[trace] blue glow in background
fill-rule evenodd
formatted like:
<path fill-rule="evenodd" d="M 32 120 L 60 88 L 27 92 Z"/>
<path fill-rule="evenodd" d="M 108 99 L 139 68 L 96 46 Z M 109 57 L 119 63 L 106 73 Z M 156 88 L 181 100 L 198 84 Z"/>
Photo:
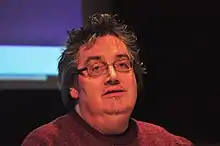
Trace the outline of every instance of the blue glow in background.
<path fill-rule="evenodd" d="M 61 53 L 62 48 L 65 48 L 60 46 L 61 47 L 39 46 L 0 46 L 0 61 L 0 75 L 48 75 L 53 76 L 57 75 L 57 67 L 58 59 Z"/>
<path fill-rule="evenodd" d="M 82 11 L 81 0 L 68 0 L 64 1 L 56 0 L 46 0 L 48 1 L 40 0 L 36 1 L 36 0 L 9 0 L 1 2 L 0 7 L 0 76 L 0 80 L 7 79 L 14 79 L 14 80 L 25 77 L 31 77 L 35 79 L 39 77 L 52 76 L 57 76 L 57 62 L 67 38 L 67 30 L 71 30 L 73 28 L 79 28 L 82 24 Z"/>

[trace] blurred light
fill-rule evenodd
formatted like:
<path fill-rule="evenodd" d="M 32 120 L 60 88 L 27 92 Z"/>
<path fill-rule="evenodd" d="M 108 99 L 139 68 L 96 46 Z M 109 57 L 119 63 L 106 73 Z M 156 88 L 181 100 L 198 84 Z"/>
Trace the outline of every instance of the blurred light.
<path fill-rule="evenodd" d="M 61 54 L 61 52 L 64 47 L 62 46 L 15 46 L 1 45 L 0 48 L 0 80 L 7 79 L 11 80 L 27 78 L 25 79 L 41 79 L 46 77 L 44 76 L 57 76 L 58 71 L 57 70 L 57 66 L 59 57 Z"/>

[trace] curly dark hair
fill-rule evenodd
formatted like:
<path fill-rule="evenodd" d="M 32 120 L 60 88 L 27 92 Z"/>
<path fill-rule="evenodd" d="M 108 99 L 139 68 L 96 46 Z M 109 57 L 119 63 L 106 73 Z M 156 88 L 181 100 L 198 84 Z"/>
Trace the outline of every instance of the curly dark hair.
<path fill-rule="evenodd" d="M 130 54 L 134 61 L 134 69 L 135 75 L 137 82 L 139 92 L 142 87 L 142 74 L 145 73 L 145 68 L 139 59 L 139 50 L 137 47 L 136 42 L 137 38 L 134 33 L 130 30 L 127 25 L 122 22 L 118 19 L 117 20 L 117 15 L 103 14 L 94 14 L 88 18 L 88 22 L 84 27 L 77 29 L 73 29 L 68 32 L 68 38 L 66 48 L 62 53 L 59 60 L 58 66 L 58 70 L 59 74 L 58 73 L 59 84 L 61 91 L 62 99 L 66 108 L 70 110 L 74 108 L 75 101 L 70 97 L 69 91 L 71 87 L 77 88 L 77 79 L 73 72 L 77 70 L 77 65 L 78 53 L 81 46 L 85 44 L 89 44 L 93 42 L 97 38 L 106 35 L 113 35 L 117 37 L 123 41 L 126 45 Z"/>

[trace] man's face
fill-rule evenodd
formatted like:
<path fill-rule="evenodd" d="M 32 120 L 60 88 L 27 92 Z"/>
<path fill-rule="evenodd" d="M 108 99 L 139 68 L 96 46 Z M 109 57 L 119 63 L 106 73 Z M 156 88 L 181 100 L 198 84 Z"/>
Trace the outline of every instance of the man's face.
<path fill-rule="evenodd" d="M 129 59 L 131 57 L 125 44 L 121 40 L 114 36 L 106 35 L 98 38 L 92 47 L 88 49 L 89 48 L 82 47 L 79 52 L 79 56 L 78 69 L 83 68 L 88 64 L 97 64 L 101 62 L 106 62 L 108 65 L 109 63 L 106 74 L 99 75 L 94 77 L 89 75 L 87 71 L 83 71 L 83 75 L 78 76 L 79 89 L 77 91 L 78 93 L 79 105 L 80 111 L 87 112 L 94 116 L 102 116 L 109 115 L 107 116 L 116 115 L 122 115 L 127 118 L 129 117 L 135 105 L 137 96 L 137 87 L 136 80 L 133 68 L 126 72 L 122 72 L 116 71 L 112 64 L 114 62 L 118 60 Z"/>

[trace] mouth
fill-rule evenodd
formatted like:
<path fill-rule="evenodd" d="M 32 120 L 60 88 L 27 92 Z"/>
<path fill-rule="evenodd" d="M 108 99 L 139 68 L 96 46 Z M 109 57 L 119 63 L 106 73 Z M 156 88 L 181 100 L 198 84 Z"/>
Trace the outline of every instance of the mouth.
<path fill-rule="evenodd" d="M 103 94 L 103 96 L 106 95 L 113 94 L 117 94 L 118 93 L 119 94 L 125 92 L 125 90 L 120 90 L 122 89 L 118 90 L 109 90 Z"/>

